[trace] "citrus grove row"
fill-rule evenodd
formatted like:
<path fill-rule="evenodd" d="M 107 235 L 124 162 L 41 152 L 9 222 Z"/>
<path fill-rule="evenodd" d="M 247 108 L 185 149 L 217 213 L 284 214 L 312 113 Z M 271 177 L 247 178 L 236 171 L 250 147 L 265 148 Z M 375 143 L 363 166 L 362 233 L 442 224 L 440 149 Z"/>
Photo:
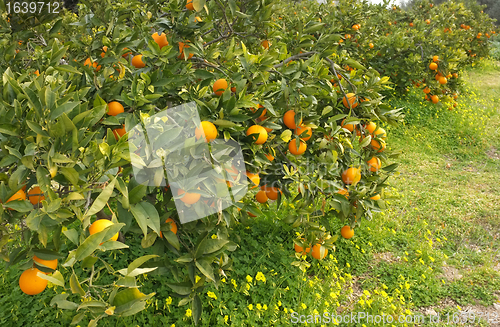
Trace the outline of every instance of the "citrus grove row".
<path fill-rule="evenodd" d="M 296 265 L 306 270 L 312 259 L 322 260 L 333 251 L 339 236 L 350 240 L 361 222 L 386 208 L 385 193 L 389 178 L 398 166 L 385 129 L 402 121 L 401 109 L 388 106 L 383 99 L 394 90 L 403 94 L 412 85 L 422 88 L 424 96 L 437 105 L 453 106 L 460 89 L 460 69 L 487 53 L 487 38 L 496 33 L 490 19 L 477 9 L 451 1 L 436 7 L 424 0 L 408 11 L 346 0 L 322 5 L 311 2 L 306 6 L 269 0 L 203 0 L 141 1 L 134 0 L 107 5 L 101 1 L 83 1 L 77 15 L 67 12 L 49 21 L 12 31 L 11 16 L 4 13 L 1 20 L 0 65 L 2 76 L 0 177 L 1 255 L 10 265 L 21 268 L 19 286 L 29 296 L 43 292 L 49 282 L 59 287 L 50 305 L 75 311 L 74 324 L 86 318 L 95 323 L 104 317 L 131 315 L 141 311 L 153 294 L 141 293 L 138 275 L 169 274 L 169 288 L 182 305 L 190 305 L 195 323 L 201 318 L 203 289 L 209 282 L 219 286 L 221 279 L 229 275 L 238 244 L 230 230 L 237 223 L 250 224 L 270 207 L 279 209 L 284 200 L 294 205 L 295 214 L 275 219 L 296 229 L 298 236 L 294 242 Z M 220 205 L 206 200 L 215 195 L 221 179 L 196 180 L 173 193 L 169 187 L 150 186 L 137 180 L 132 169 L 153 169 L 160 180 L 165 175 L 144 148 L 128 146 L 129 133 L 134 126 L 154 124 L 153 116 L 164 109 L 195 101 L 202 122 L 192 137 L 184 139 L 182 130 L 158 126 L 152 143 L 178 139 L 192 146 L 211 146 L 214 161 L 222 153 L 213 142 L 217 138 L 236 141 L 241 147 L 247 171 L 244 177 L 229 163 L 225 171 L 227 187 L 233 189 L 248 181 L 250 186 L 247 195 L 233 206 L 203 219 L 181 224 L 174 199 L 195 211 Z M 125 268 L 116 270 L 106 263 L 104 254 L 134 245 L 150 250 L 150 254 L 138 257 Z M 94 270 L 113 276 L 113 283 L 96 286 Z M 168 174 L 188 173 L 198 167 L 166 166 Z M 344 226 L 339 230 L 333 227 L 338 220 Z"/>

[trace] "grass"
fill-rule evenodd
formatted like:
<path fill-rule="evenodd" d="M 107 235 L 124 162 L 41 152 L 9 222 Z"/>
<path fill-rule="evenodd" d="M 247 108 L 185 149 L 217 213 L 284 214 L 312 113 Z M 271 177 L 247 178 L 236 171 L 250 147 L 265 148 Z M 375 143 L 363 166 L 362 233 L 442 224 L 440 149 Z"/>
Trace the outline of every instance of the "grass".
<path fill-rule="evenodd" d="M 414 311 L 420 307 L 437 306 L 446 299 L 459 306 L 441 308 L 439 310 L 457 310 L 461 306 L 479 304 L 487 306 L 499 301 L 500 271 L 499 259 L 500 203 L 500 113 L 497 109 L 500 101 L 500 65 L 491 61 L 486 61 L 480 66 L 461 73 L 467 82 L 458 100 L 459 106 L 453 110 L 426 103 L 420 90 L 412 90 L 406 99 L 394 99 L 390 102 L 397 107 L 405 107 L 407 125 L 396 128 L 388 128 L 389 144 L 394 149 L 402 149 L 400 175 L 393 180 L 394 198 L 389 198 L 393 208 L 360 228 L 369 230 L 375 252 L 389 252 L 394 261 L 375 263 L 368 276 L 363 279 L 365 286 L 371 288 L 383 283 L 395 289 L 398 284 L 397 275 L 410 278 Z M 441 274 L 446 266 L 454 267 L 462 278 L 451 281 Z"/>

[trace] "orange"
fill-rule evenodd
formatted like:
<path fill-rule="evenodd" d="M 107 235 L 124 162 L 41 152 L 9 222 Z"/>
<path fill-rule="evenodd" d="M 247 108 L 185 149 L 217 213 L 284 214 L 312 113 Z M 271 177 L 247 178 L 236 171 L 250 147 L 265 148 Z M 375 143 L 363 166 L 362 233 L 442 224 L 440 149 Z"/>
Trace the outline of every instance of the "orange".
<path fill-rule="evenodd" d="M 39 70 L 37 70 L 33 73 L 38 76 L 40 75 Z"/>
<path fill-rule="evenodd" d="M 269 46 L 270 44 L 268 40 L 264 40 L 261 42 L 261 46 L 265 49 L 269 49 Z"/>
<path fill-rule="evenodd" d="M 228 84 L 226 80 L 224 79 L 218 79 L 213 85 L 213 89 L 214 93 L 218 96 L 221 96 L 228 87 Z"/>
<path fill-rule="evenodd" d="M 371 141 L 371 145 L 372 149 L 377 150 L 377 152 L 381 152 L 385 150 L 386 146 L 386 145 L 385 141 L 381 140 L 379 141 L 374 139 L 372 140 Z"/>
<path fill-rule="evenodd" d="M 175 222 L 172 218 L 168 218 L 165 222 L 170 225 L 170 231 L 171 231 L 175 234 L 177 234 L 177 226 Z M 162 233 L 160 230 L 160 238 L 162 237 Z"/>
<path fill-rule="evenodd" d="M 430 89 L 427 87 L 425 87 L 423 91 L 426 95 L 427 94 L 430 93 Z"/>
<path fill-rule="evenodd" d="M 122 136 L 126 134 L 126 131 L 124 125 L 122 126 L 124 127 L 115 129 L 114 128 L 113 133 L 114 135 L 116 140 L 117 140 L 122 137 Z"/>
<path fill-rule="evenodd" d="M 439 99 L 437 95 L 432 95 L 431 97 L 431 101 L 435 104 L 437 104 L 439 101 Z"/>
<path fill-rule="evenodd" d="M 351 132 L 353 132 L 355 128 L 355 125 L 353 124 L 344 124 L 345 120 L 346 119 L 344 119 L 341 124 L 341 128 L 342 127 L 350 131 Z"/>
<path fill-rule="evenodd" d="M 341 228 L 341 236 L 347 239 L 349 239 L 353 237 L 354 235 L 354 230 L 348 225 L 347 225 Z"/>
<path fill-rule="evenodd" d="M 411 27 L 415 26 L 414 25 L 413 22 L 409 23 L 410 28 Z"/>
<path fill-rule="evenodd" d="M 359 30 L 359 26 L 356 24 L 355 23 L 352 27 L 353 30 L 358 31 Z"/>
<path fill-rule="evenodd" d="M 324 249 L 323 257 L 322 255 L 321 257 L 321 244 L 317 243 L 319 244 L 314 245 L 312 249 L 312 254 L 313 258 L 318 259 L 316 260 L 321 260 L 326 257 L 328 253 L 328 249 Z"/>
<path fill-rule="evenodd" d="M 127 52 L 123 54 L 122 57 L 126 58 L 129 56 L 127 55 L 132 55 L 132 52 Z M 128 50 L 128 48 L 123 48 L 123 50 Z"/>
<path fill-rule="evenodd" d="M 160 49 L 169 44 L 167 38 L 166 34 L 162 32 L 159 36 L 157 32 L 153 34 L 152 33 L 152 37 L 156 43 L 157 43 L 160 48 Z"/>
<path fill-rule="evenodd" d="M 369 43 L 369 46 L 371 49 L 374 48 L 374 44 L 373 43 Z"/>
<path fill-rule="evenodd" d="M 254 125 L 250 127 L 249 127 L 246 133 L 247 136 L 254 134 L 258 134 L 259 135 L 255 140 L 255 144 L 260 145 L 266 142 L 268 137 L 268 133 L 267 132 L 262 126 L 258 125 Z"/>
<path fill-rule="evenodd" d="M 339 194 L 344 195 L 347 200 L 349 196 L 349 193 L 347 189 L 340 189 L 340 190 L 336 192 Z"/>
<path fill-rule="evenodd" d="M 311 247 L 306 247 L 305 251 L 304 248 L 294 243 L 294 248 L 295 252 L 300 253 L 302 254 L 300 255 L 305 255 L 311 251 Z"/>
<path fill-rule="evenodd" d="M 252 173 L 248 171 L 247 170 L 246 175 L 250 181 L 255 185 L 251 187 L 252 189 L 258 187 L 258 186 L 260 183 L 260 177 L 258 173 Z"/>
<path fill-rule="evenodd" d="M 108 47 L 107 46 L 103 46 L 103 51 L 100 56 L 103 58 L 105 57 L 105 53 L 107 52 Z"/>
<path fill-rule="evenodd" d="M 368 124 L 363 127 L 371 134 L 373 134 L 373 132 L 377 129 L 377 125 L 373 122 L 369 122 Z"/>
<path fill-rule="evenodd" d="M 353 167 L 349 168 L 342 173 L 342 179 L 345 184 L 355 184 L 360 181 L 361 177 L 361 170 L 358 168 Z"/>
<path fill-rule="evenodd" d="M 231 92 L 235 93 L 236 91 L 236 87 L 231 87 Z"/>
<path fill-rule="evenodd" d="M 261 190 L 256 194 L 256 198 L 257 202 L 258 202 L 262 204 L 267 202 L 268 198 L 265 191 Z"/>
<path fill-rule="evenodd" d="M 44 260 L 34 256 L 33 259 L 37 263 L 52 269 L 55 270 L 57 269 L 58 261 L 57 259 L 49 260 Z"/>
<path fill-rule="evenodd" d="M 438 65 L 434 62 L 429 65 L 429 69 L 434 70 L 436 70 L 438 67 Z"/>
<path fill-rule="evenodd" d="M 447 83 L 447 78 L 443 76 L 442 75 L 439 79 L 439 83 L 442 84 L 442 85 Z"/>
<path fill-rule="evenodd" d="M 370 198 L 370 199 L 375 200 L 379 200 L 381 198 L 380 194 L 377 194 L 371 197 Z"/>
<path fill-rule="evenodd" d="M 217 138 L 218 132 L 215 125 L 212 123 L 208 121 L 202 121 L 201 124 L 201 128 L 196 128 L 195 132 L 195 136 L 198 140 L 204 133 L 204 137 L 207 143 Z M 203 128 L 203 133 L 202 131 Z"/>
<path fill-rule="evenodd" d="M 373 137 L 376 137 L 384 139 L 386 138 L 386 132 L 383 128 L 379 127 L 378 128 L 377 127 L 373 133 L 372 132 Z"/>
<path fill-rule="evenodd" d="M 426 24 L 430 24 L 431 21 L 428 19 L 424 22 L 426 22 Z"/>
<path fill-rule="evenodd" d="M 185 193 L 185 194 L 180 200 L 186 204 L 188 204 L 190 205 L 195 203 L 198 202 L 201 196 L 201 194 L 197 193 L 186 193 L 184 190 L 180 189 L 178 191 L 178 195 L 181 195 Z"/>
<path fill-rule="evenodd" d="M 263 119 L 265 116 L 267 112 L 267 109 L 264 109 L 261 114 L 258 118 Z M 252 108 L 250 110 L 255 113 L 258 109 Z M 259 109 L 263 107 L 260 103 L 258 106 Z M 268 130 L 266 127 L 266 131 L 273 130 L 271 129 Z"/>
<path fill-rule="evenodd" d="M 356 95 L 353 93 L 347 93 L 345 97 L 342 100 L 343 103 L 346 108 L 349 108 L 348 100 L 352 108 L 358 107 L 357 106 L 358 104 L 356 100 Z"/>
<path fill-rule="evenodd" d="M 113 102 L 108 103 L 108 115 L 115 116 L 124 112 L 124 107 L 120 103 L 116 101 L 111 101 Z"/>
<path fill-rule="evenodd" d="M 381 167 L 381 163 L 380 159 L 376 157 L 372 157 L 371 159 L 367 161 L 367 162 L 370 167 L 370 171 L 374 172 L 378 171 Z"/>
<path fill-rule="evenodd" d="M 184 54 L 183 52 L 184 48 L 189 48 L 190 46 L 182 42 L 179 42 L 179 49 L 180 55 L 177 57 L 180 59 L 185 59 Z M 195 54 L 191 53 L 188 55 L 188 59 L 190 59 Z M 188 42 L 190 41 L 186 41 L 186 43 Z"/>
<path fill-rule="evenodd" d="M 295 155 L 301 155 L 306 151 L 307 147 L 306 143 L 302 140 L 300 140 L 300 144 L 298 149 L 297 150 L 296 140 L 295 138 L 291 140 L 288 145 L 289 152 Z"/>
<path fill-rule="evenodd" d="M 101 231 L 105 229 L 105 228 L 114 224 L 113 222 L 107 219 L 98 219 L 89 227 L 89 231 L 90 235 L 92 235 Z M 118 239 L 119 233 L 117 233 L 113 236 L 112 236 L 110 240 L 116 241 Z"/>
<path fill-rule="evenodd" d="M 276 187 L 266 187 L 266 190 L 265 190 L 267 198 L 271 200 L 277 200 L 278 196 L 278 192 L 282 192 Z"/>
<path fill-rule="evenodd" d="M 433 56 L 433 60 L 434 62 L 438 62 L 439 58 L 439 56 L 435 55 L 437 56 Z"/>
<path fill-rule="evenodd" d="M 269 153 L 270 154 L 265 154 L 266 158 L 270 161 L 272 162 L 275 158 L 273 155 Z"/>
<path fill-rule="evenodd" d="M 307 141 L 312 137 L 312 129 L 313 128 L 302 125 L 296 129 L 296 133 L 302 140 Z M 310 136 L 305 136 L 307 134 Z"/>
<path fill-rule="evenodd" d="M 187 0 L 187 3 L 185 7 L 189 10 L 193 11 L 194 9 L 195 11 L 193 4 L 193 0 Z"/>
<path fill-rule="evenodd" d="M 34 186 L 28 193 L 28 198 L 30 202 L 34 205 L 39 203 L 43 200 L 45 199 L 41 190 L 39 187 L 40 186 Z"/>
<path fill-rule="evenodd" d="M 47 287 L 48 281 L 37 276 L 37 273 L 42 271 L 36 268 L 31 268 L 24 271 L 21 275 L 19 281 L 19 285 L 21 289 L 25 294 L 30 295 L 35 295 L 40 293 Z"/>
<path fill-rule="evenodd" d="M 146 66 L 142 59 L 142 55 L 137 55 L 133 57 L 131 62 L 134 67 L 137 68 L 142 68 Z"/>
<path fill-rule="evenodd" d="M 286 126 L 291 129 L 296 129 L 297 127 L 295 123 L 295 112 L 292 110 L 290 110 L 286 112 L 283 117 L 283 121 Z M 299 123 L 300 126 L 302 122 L 302 118 Z"/>
<path fill-rule="evenodd" d="M 25 192 L 21 189 L 18 191 L 7 200 L 6 203 L 11 202 L 9 201 L 26 200 L 26 196 Z M 14 209 L 8 208 L 8 210 L 12 210 Z"/>

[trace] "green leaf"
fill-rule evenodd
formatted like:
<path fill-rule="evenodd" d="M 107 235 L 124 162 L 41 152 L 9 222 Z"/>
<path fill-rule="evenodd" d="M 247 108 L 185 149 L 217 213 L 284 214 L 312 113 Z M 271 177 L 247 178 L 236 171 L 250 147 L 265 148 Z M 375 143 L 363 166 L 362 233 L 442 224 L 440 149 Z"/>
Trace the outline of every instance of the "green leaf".
<path fill-rule="evenodd" d="M 18 200 L 14 201 L 11 201 L 3 205 L 7 208 L 10 208 L 16 211 L 21 212 L 29 212 L 33 210 L 33 205 L 27 200 Z"/>
<path fill-rule="evenodd" d="M 46 280 L 50 281 L 52 284 L 64 287 L 65 283 L 64 281 L 64 277 L 62 275 L 59 271 L 54 271 L 56 272 L 52 273 L 52 276 L 46 274 L 42 272 L 38 272 L 37 275 L 39 277 Z"/>
<path fill-rule="evenodd" d="M 170 283 L 166 283 L 167 286 L 171 288 L 174 292 L 180 295 L 187 295 L 191 294 L 191 288 L 192 284 L 188 282 L 185 282 L 181 283 L 175 283 L 177 284 Z"/>
<path fill-rule="evenodd" d="M 113 191 L 116 180 L 116 176 L 104 189 L 99 196 L 98 196 L 84 216 L 87 217 L 95 214 L 104 208 L 104 207 L 109 199 Z"/>
<path fill-rule="evenodd" d="M 213 122 L 213 123 L 218 126 L 229 128 L 236 126 L 238 125 L 234 123 L 235 122 L 219 119 Z"/>
<path fill-rule="evenodd" d="M 229 240 L 220 239 L 216 239 L 206 238 L 208 239 L 204 239 L 200 245 L 200 250 L 203 250 L 203 254 L 209 254 L 218 251 L 224 247 L 228 242 L 229 244 Z"/>
<path fill-rule="evenodd" d="M 39 98 L 31 89 L 27 88 L 23 89 L 23 90 L 25 94 L 28 98 L 28 100 L 33 107 L 36 111 L 39 116 L 41 117 L 43 116 L 42 109 L 42 105 Z"/>
<path fill-rule="evenodd" d="M 78 237 L 78 232 L 74 229 L 71 229 L 63 231 L 63 234 L 73 243 L 78 246 L 79 242 Z"/>
<path fill-rule="evenodd" d="M 155 232 L 156 232 L 158 236 L 160 232 L 160 220 L 159 215 L 156 209 L 151 203 L 147 202 L 142 202 L 138 205 L 141 205 L 144 209 L 148 217 L 148 226 Z"/>
<path fill-rule="evenodd" d="M 352 59 L 347 59 L 344 63 L 354 68 L 361 69 L 365 70 L 366 68 L 358 62 Z"/>
<path fill-rule="evenodd" d="M 79 102 L 67 102 L 53 110 L 50 115 L 50 120 L 54 120 L 59 117 L 64 113 L 68 113 L 74 109 L 74 108 L 80 104 Z"/>
<path fill-rule="evenodd" d="M 129 196 L 129 203 L 131 204 L 135 204 L 140 202 L 146 194 L 147 190 L 147 186 L 143 184 L 139 184 L 131 190 L 130 189 Z"/>
<path fill-rule="evenodd" d="M 127 274 L 130 274 L 134 269 L 138 268 L 143 264 L 149 260 L 153 258 L 160 257 L 157 255 L 146 255 L 136 259 L 128 266 L 127 270 Z"/>
<path fill-rule="evenodd" d="M 19 136 L 18 132 L 18 128 L 14 125 L 10 124 L 0 124 L 0 133 L 13 136 Z"/>
<path fill-rule="evenodd" d="M 193 0 L 193 6 L 195 10 L 195 11 L 200 12 L 203 8 L 205 6 L 206 0 Z"/>
<path fill-rule="evenodd" d="M 79 175 L 78 173 L 74 168 L 62 167 L 61 166 L 60 170 L 67 180 L 71 182 L 71 184 L 75 185 L 76 187 L 78 184 L 79 179 Z M 82 198 L 83 200 L 83 196 L 80 195 Z"/>
<path fill-rule="evenodd" d="M 59 309 L 63 309 L 74 310 L 78 308 L 78 304 L 74 303 L 75 302 L 67 301 L 66 298 L 70 295 L 66 293 L 64 294 L 59 294 L 53 297 L 50 303 L 50 306 L 57 305 Z"/>
<path fill-rule="evenodd" d="M 131 205 L 130 210 L 132 214 L 135 218 L 144 235 L 144 238 L 147 234 L 147 230 L 148 222 L 147 214 L 144 209 L 140 204 L 136 204 L 138 205 Z"/>
<path fill-rule="evenodd" d="M 200 297 L 196 294 L 193 299 L 192 306 L 192 314 L 195 325 L 197 325 L 201 317 L 202 313 L 202 305 Z"/>
<path fill-rule="evenodd" d="M 86 295 L 85 294 L 85 292 L 81 286 L 75 273 L 73 272 L 72 276 L 70 278 L 70 287 L 72 291 L 73 294 L 79 294 L 82 296 Z"/>
<path fill-rule="evenodd" d="M 129 248 L 129 246 L 123 243 L 118 241 L 109 240 L 105 242 L 100 246 L 104 251 L 121 249 L 125 248 Z"/>
<path fill-rule="evenodd" d="M 83 243 L 76 249 L 75 258 L 78 261 L 91 255 L 99 246 L 99 245 L 102 241 L 105 235 L 105 230 L 102 231 L 94 234 L 87 237 Z"/>
<path fill-rule="evenodd" d="M 79 324 L 80 321 L 85 317 L 86 313 L 87 312 L 81 312 L 74 316 L 70 324 L 71 325 L 75 325 Z"/>
<path fill-rule="evenodd" d="M 215 282 L 214 274 L 213 272 L 213 268 L 210 261 L 206 259 L 200 259 L 195 262 L 196 266 L 200 271 L 203 275 L 204 275 L 210 280 Z"/>
<path fill-rule="evenodd" d="M 180 244 L 176 234 L 169 230 L 170 231 L 164 231 L 162 234 L 170 245 L 172 245 L 175 249 L 180 250 Z"/>

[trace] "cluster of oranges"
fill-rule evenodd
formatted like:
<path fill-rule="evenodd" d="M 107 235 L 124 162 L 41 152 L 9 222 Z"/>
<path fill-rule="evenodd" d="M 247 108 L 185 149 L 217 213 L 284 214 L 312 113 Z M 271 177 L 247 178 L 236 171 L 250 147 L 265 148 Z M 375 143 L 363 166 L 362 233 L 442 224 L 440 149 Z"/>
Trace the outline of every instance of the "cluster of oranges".
<path fill-rule="evenodd" d="M 48 281 L 38 276 L 39 271 L 42 274 L 48 274 L 44 272 L 35 267 L 33 267 L 24 271 L 21 275 L 19 279 L 19 285 L 22 291 L 23 292 L 28 295 L 36 295 L 44 291 L 47 286 Z M 32 258 L 34 262 L 39 265 L 54 270 L 57 268 L 58 263 L 58 259 L 48 260 L 39 259 L 36 255 Z"/>

